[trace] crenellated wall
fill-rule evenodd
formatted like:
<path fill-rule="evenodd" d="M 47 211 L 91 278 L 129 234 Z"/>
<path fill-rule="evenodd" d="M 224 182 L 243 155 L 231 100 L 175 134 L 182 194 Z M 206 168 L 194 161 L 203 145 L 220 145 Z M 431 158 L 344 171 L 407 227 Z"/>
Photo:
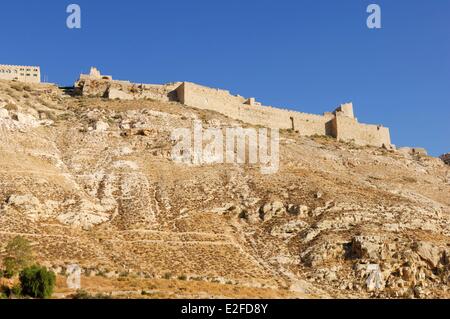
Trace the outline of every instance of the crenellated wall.
<path fill-rule="evenodd" d="M 122 81 L 112 80 L 112 76 L 104 76 L 95 68 L 91 68 L 90 75 L 81 75 L 75 86 L 84 95 L 106 97 L 113 99 L 121 99 L 126 100 L 150 98 L 159 101 L 178 101 L 188 106 L 202 109 L 215 111 L 234 119 L 240 120 L 246 123 L 270 128 L 287 129 L 293 130 L 303 136 L 322 135 L 331 136 L 343 141 L 352 141 L 356 144 L 391 148 L 389 128 L 376 125 L 361 124 L 354 116 L 352 103 L 341 104 L 335 111 L 319 115 L 305 113 L 262 105 L 253 98 L 247 98 L 237 95 L 232 95 L 229 91 L 211 88 L 188 82 L 178 82 L 161 85 L 151 84 L 135 84 L 128 81 Z"/>
<path fill-rule="evenodd" d="M 248 103 L 249 99 L 236 95 L 231 95 L 229 91 L 210 88 L 188 82 L 184 82 L 177 89 L 177 95 L 180 102 L 188 106 L 215 111 L 230 117 L 250 124 L 282 129 L 293 129 L 303 136 L 322 135 L 333 136 L 339 140 L 348 141 L 352 141 L 358 145 L 365 145 L 390 147 L 391 145 L 389 129 L 381 126 L 375 125 L 361 124 L 354 118 L 353 107 L 351 103 L 344 104 L 339 107 L 332 113 L 326 113 L 322 115 L 309 114 L 278 108 L 267 106 L 263 106 L 256 103 Z"/>
<path fill-rule="evenodd" d="M 342 141 L 351 141 L 358 145 L 368 145 L 380 147 L 391 147 L 390 133 L 389 129 L 383 126 L 358 123 L 357 120 L 341 115 L 337 115 L 333 120 L 332 136 Z"/>
<path fill-rule="evenodd" d="M 267 106 L 246 104 L 247 99 L 243 97 L 231 95 L 228 91 L 224 90 L 208 88 L 194 83 L 185 82 L 177 88 L 177 94 L 180 102 L 186 105 L 198 108 L 216 111 L 232 118 L 237 119 L 250 124 L 282 129 L 293 129 L 297 131 L 302 135 L 326 135 L 326 124 L 332 120 L 335 115 L 330 114 L 325 116 L 304 113 Z"/>

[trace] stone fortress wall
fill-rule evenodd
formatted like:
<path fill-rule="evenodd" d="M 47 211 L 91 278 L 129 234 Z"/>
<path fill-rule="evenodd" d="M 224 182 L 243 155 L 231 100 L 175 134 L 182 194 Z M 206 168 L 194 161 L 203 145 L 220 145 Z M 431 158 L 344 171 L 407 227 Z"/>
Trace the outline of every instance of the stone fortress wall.
<path fill-rule="evenodd" d="M 89 74 L 81 74 L 78 81 L 74 85 L 76 90 L 81 94 L 85 96 L 98 96 L 111 99 L 131 100 L 140 99 L 150 99 L 167 102 L 170 101 L 176 101 L 176 89 L 182 82 L 165 84 L 161 85 L 157 84 L 140 84 L 132 83 L 129 81 L 117 80 L 113 80 L 112 76 L 108 75 L 102 75 L 98 69 L 94 67 L 92 67 Z"/>
<path fill-rule="evenodd" d="M 0 80 L 12 80 L 29 83 L 41 83 L 40 67 L 36 66 L 30 66 L 8 65 L 0 65 Z"/>
<path fill-rule="evenodd" d="M 164 102 L 171 101 L 176 101 L 188 106 L 200 109 L 216 111 L 229 117 L 249 124 L 272 128 L 293 130 L 303 136 L 311 136 L 315 135 L 330 136 L 342 141 L 350 141 L 362 146 L 366 145 L 379 147 L 392 148 L 389 129 L 379 125 L 360 124 L 354 115 L 352 103 L 343 104 L 333 111 L 318 115 L 305 113 L 268 106 L 263 106 L 253 98 L 247 98 L 237 95 L 232 95 L 229 91 L 211 88 L 188 82 L 178 82 L 160 85 L 156 84 L 137 84 L 126 81 L 113 80 L 111 76 L 103 75 L 95 68 L 91 68 L 90 75 L 80 75 L 80 79 L 75 83 L 75 87 L 85 96 L 97 96 L 112 99 L 132 100 L 136 99 L 151 99 Z"/>
<path fill-rule="evenodd" d="M 103 75 L 93 66 L 89 74 L 81 74 L 74 86 L 74 91 L 81 95 L 126 100 L 149 99 L 165 102 L 176 101 L 188 106 L 218 112 L 232 118 L 251 124 L 270 128 L 287 129 L 293 130 L 303 136 L 311 136 L 315 135 L 330 136 L 342 141 L 351 141 L 358 145 L 365 145 L 389 148 L 396 148 L 391 142 L 389 129 L 380 125 L 374 125 L 359 123 L 353 112 L 353 107 L 352 103 L 343 104 L 332 112 L 327 112 L 322 115 L 309 114 L 285 109 L 262 105 L 253 98 L 247 98 L 237 95 L 232 95 L 229 91 L 211 88 L 188 82 L 177 82 L 165 84 L 138 84 L 127 81 L 113 80 L 111 75 Z M 40 66 L 0 65 L 0 80 L 17 81 L 28 83 L 41 83 Z M 414 155 L 426 155 L 427 151 L 422 148 L 402 147 L 398 151 Z M 450 161 L 447 153 L 445 160 Z"/>
<path fill-rule="evenodd" d="M 354 116 L 352 103 L 340 105 L 335 111 L 319 115 L 304 113 L 262 105 L 254 100 L 254 98 L 246 99 L 240 96 L 231 95 L 228 91 L 218 89 L 214 89 L 188 82 L 184 82 L 177 89 L 177 95 L 180 102 L 191 107 L 216 111 L 232 118 L 237 119 L 250 124 L 263 126 L 271 128 L 286 129 L 291 129 L 303 136 L 322 135 L 331 136 L 344 141 L 352 141 L 358 145 L 368 145 L 388 148 L 392 147 L 389 129 L 379 125 L 371 125 L 359 123 Z"/>

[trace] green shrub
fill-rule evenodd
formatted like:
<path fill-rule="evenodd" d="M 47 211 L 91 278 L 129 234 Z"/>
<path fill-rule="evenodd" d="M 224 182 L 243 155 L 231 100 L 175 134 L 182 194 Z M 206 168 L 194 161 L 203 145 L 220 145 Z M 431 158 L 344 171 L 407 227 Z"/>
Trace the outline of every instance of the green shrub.
<path fill-rule="evenodd" d="M 12 287 L 12 288 L 6 285 L 2 285 L 0 288 L 0 299 L 10 298 L 13 297 L 20 297 L 22 294 L 22 290 L 20 284 L 16 284 L 16 285 Z"/>
<path fill-rule="evenodd" d="M 17 296 L 21 296 L 22 294 L 22 288 L 20 284 L 17 284 L 11 288 L 11 291 L 10 289 L 12 295 Z"/>
<path fill-rule="evenodd" d="M 5 267 L 4 274 L 6 278 L 11 278 L 15 275 L 21 270 L 31 265 L 33 261 L 32 251 L 28 240 L 20 236 L 15 236 L 7 245 L 5 251 L 4 265 Z"/>
<path fill-rule="evenodd" d="M 20 276 L 20 281 L 23 295 L 29 296 L 35 298 L 48 298 L 52 295 L 56 280 L 56 276 L 54 272 L 46 270 L 47 268 L 35 265 L 21 271 Z"/>
<path fill-rule="evenodd" d="M 5 269 L 3 273 L 4 278 L 10 279 L 14 277 L 16 273 L 17 272 L 15 272 L 10 269 Z"/>
<path fill-rule="evenodd" d="M 4 296 L 5 298 L 9 297 L 10 293 L 10 289 L 9 287 L 5 285 L 1 285 L 0 288 L 0 295 Z"/>

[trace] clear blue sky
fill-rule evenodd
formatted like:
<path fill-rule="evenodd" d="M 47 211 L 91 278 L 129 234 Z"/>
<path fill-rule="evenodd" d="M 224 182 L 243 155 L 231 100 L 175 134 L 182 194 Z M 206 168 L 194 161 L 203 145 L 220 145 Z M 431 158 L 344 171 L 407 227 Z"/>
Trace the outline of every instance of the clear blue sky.
<path fill-rule="evenodd" d="M 160 83 L 186 80 L 221 88 L 246 96 L 254 96 L 266 105 L 280 106 L 311 113 L 323 113 L 344 102 L 353 101 L 357 116 L 361 122 L 386 125 L 391 128 L 393 143 L 399 146 L 424 146 L 435 156 L 450 151 L 450 0 L 271 0 L 158 0 L 130 0 L 126 1 L 86 0 L 16 0 L 0 2 L 0 40 L 0 64 L 39 64 L 49 81 L 64 85 L 72 84 L 81 71 L 87 72 L 90 66 L 98 66 L 105 74 L 112 74 L 115 78 L 147 83 Z M 82 30 L 71 30 L 66 27 L 66 6 L 71 3 L 78 3 L 82 9 Z M 366 7 L 372 3 L 380 4 L 382 11 L 382 30 L 369 30 L 366 25 Z"/>

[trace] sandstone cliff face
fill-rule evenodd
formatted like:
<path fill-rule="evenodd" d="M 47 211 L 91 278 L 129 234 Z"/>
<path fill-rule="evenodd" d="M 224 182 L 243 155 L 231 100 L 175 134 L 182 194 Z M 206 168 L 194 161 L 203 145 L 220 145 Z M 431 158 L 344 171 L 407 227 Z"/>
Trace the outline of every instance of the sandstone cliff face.
<path fill-rule="evenodd" d="M 174 102 L 130 101 L 105 101 L 98 98 L 71 97 L 52 87 L 35 86 L 26 88 L 0 81 L 0 254 L 7 240 L 19 234 L 32 240 L 39 261 L 61 272 L 68 264 L 80 264 L 85 275 L 106 274 L 113 277 L 125 271 L 139 278 L 162 278 L 170 273 L 174 276 L 186 276 L 188 282 L 209 281 L 241 287 L 263 287 L 278 292 L 279 297 L 387 297 L 448 298 L 450 274 L 450 168 L 437 158 L 339 143 L 329 138 L 303 138 L 289 132 L 281 132 L 280 150 L 281 156 L 280 171 L 272 175 L 261 175 L 259 167 L 250 165 L 220 165 L 188 166 L 172 162 L 170 154 L 173 144 L 171 133 L 174 128 L 191 127 L 193 119 L 201 120 L 205 128 L 243 125 L 216 113 L 191 109 Z"/>

